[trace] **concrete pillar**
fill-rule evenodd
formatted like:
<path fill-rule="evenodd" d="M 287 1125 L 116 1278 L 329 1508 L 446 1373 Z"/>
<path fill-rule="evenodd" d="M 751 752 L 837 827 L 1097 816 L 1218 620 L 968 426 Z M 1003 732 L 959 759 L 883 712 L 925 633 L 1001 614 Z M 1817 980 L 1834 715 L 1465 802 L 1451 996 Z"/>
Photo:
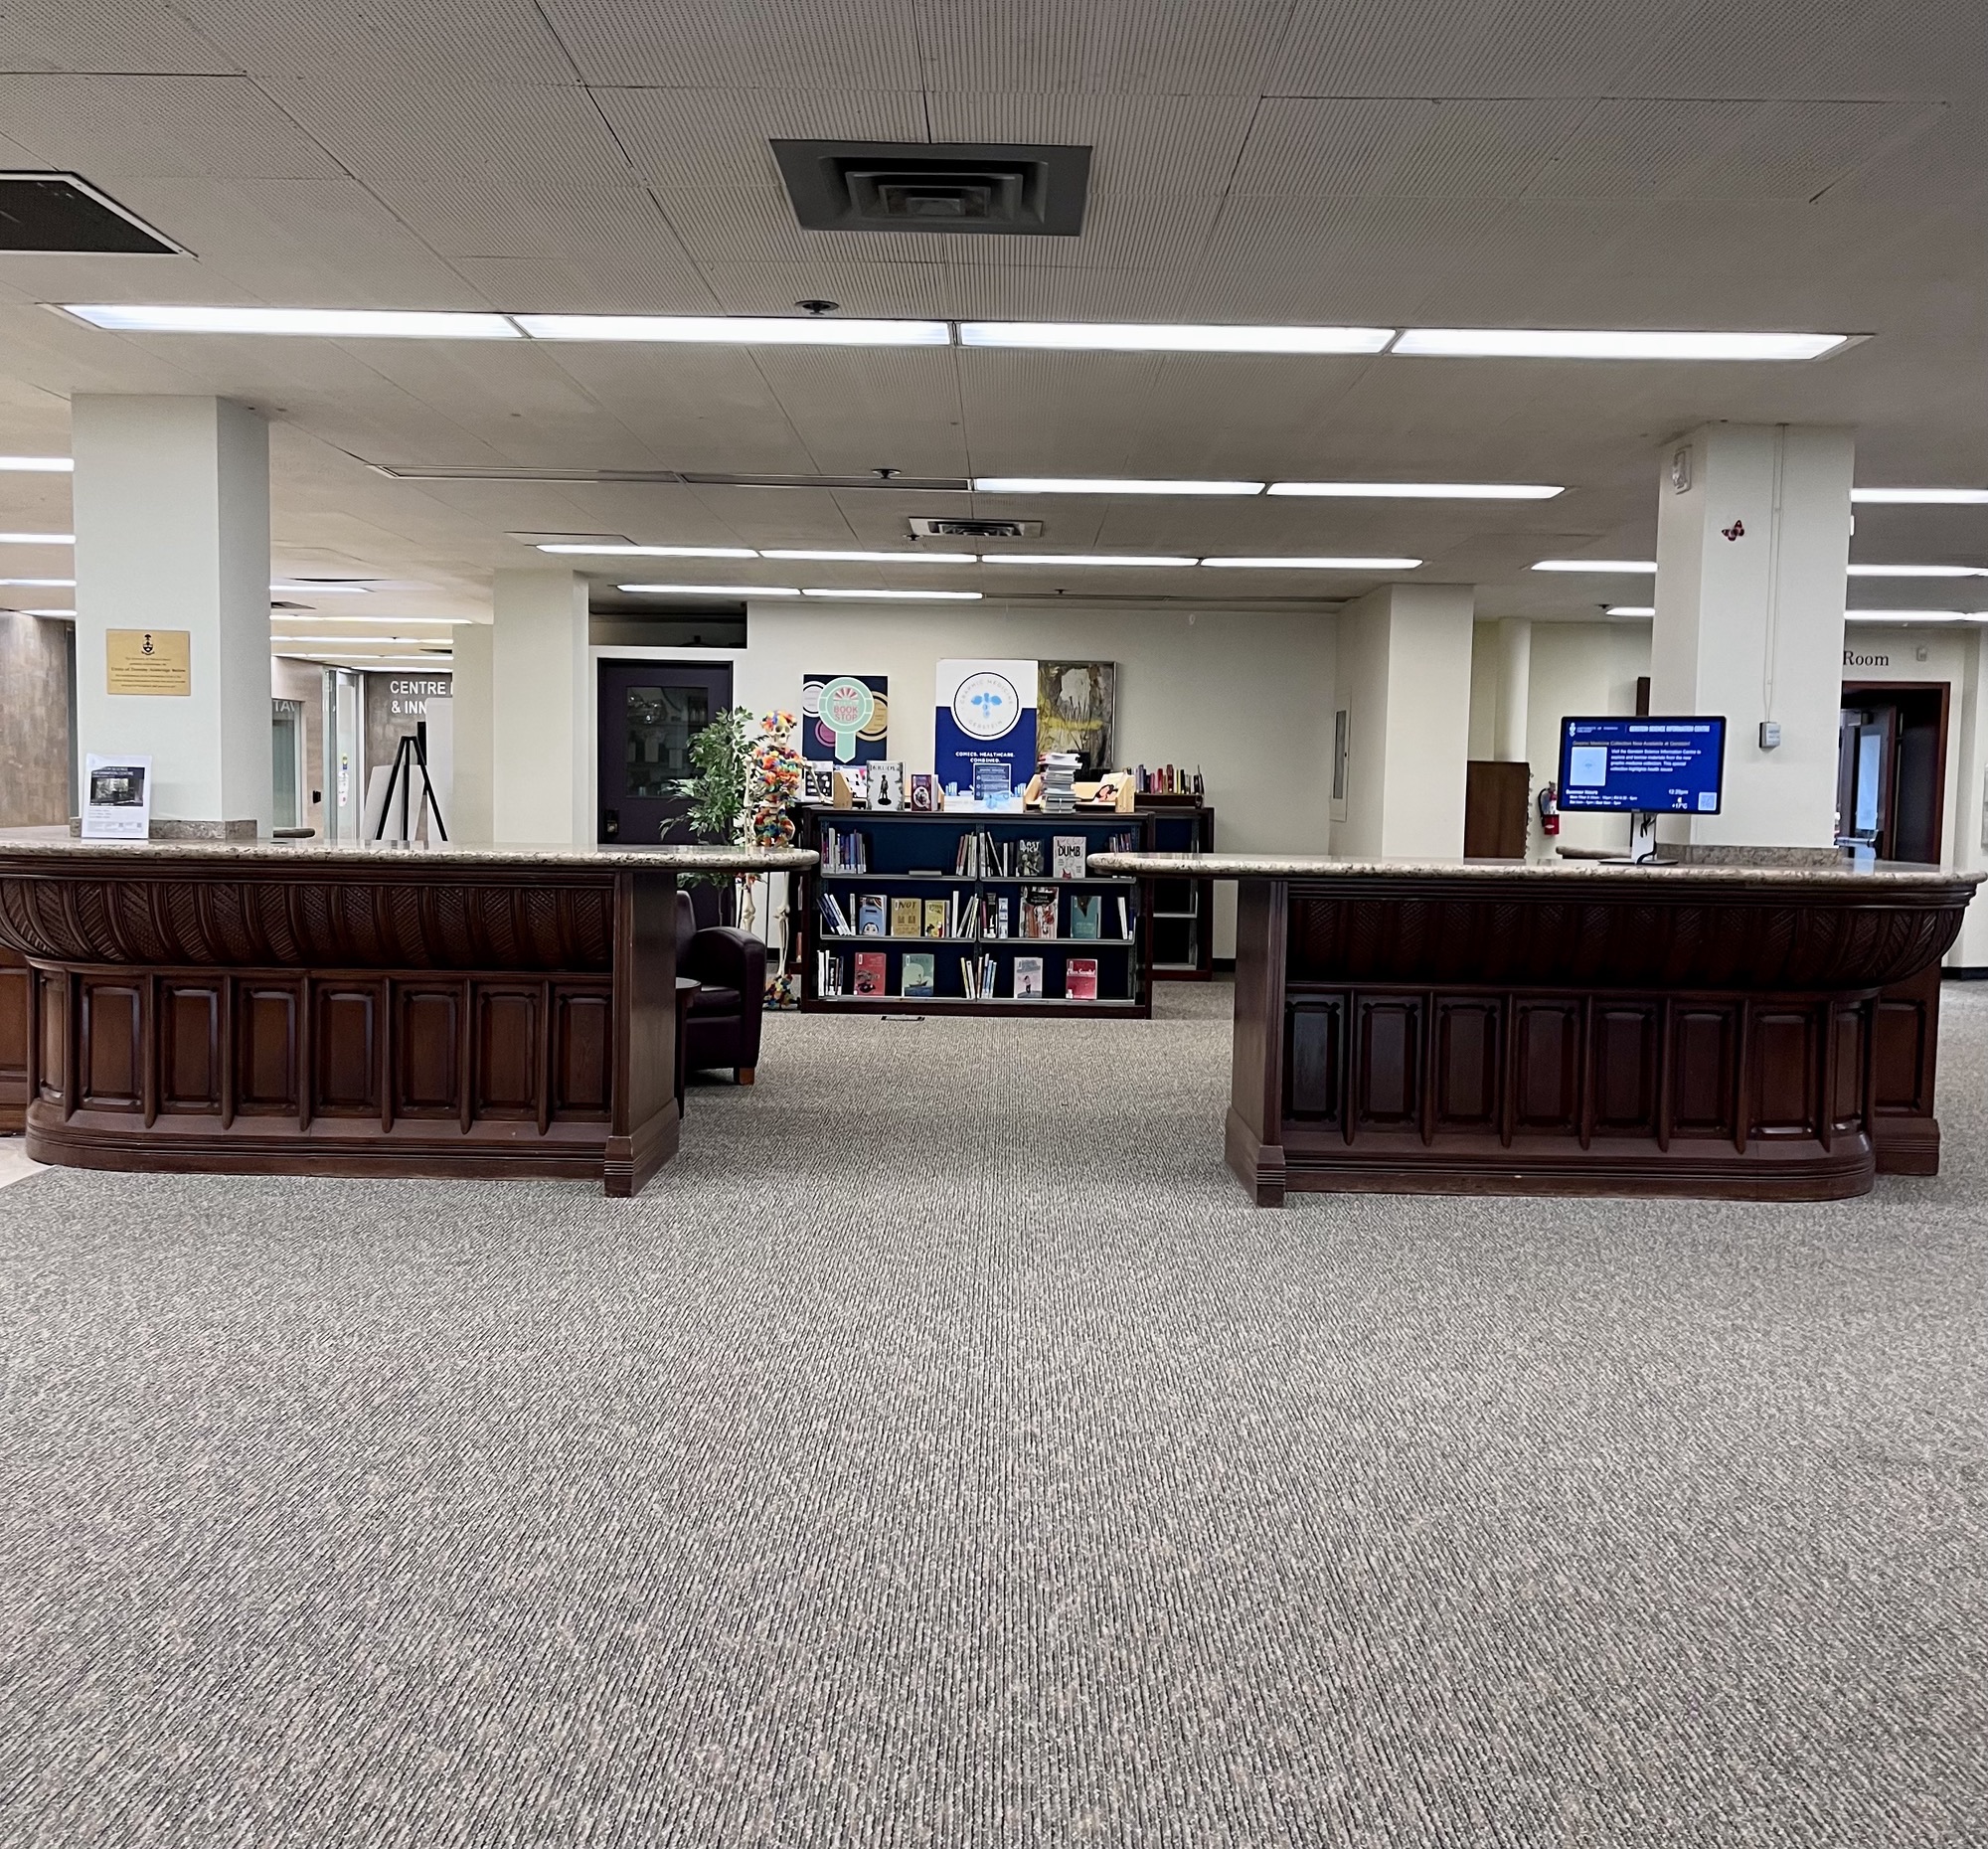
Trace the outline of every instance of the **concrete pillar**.
<path fill-rule="evenodd" d="M 491 642 L 491 840 L 502 843 L 591 843 L 597 835 L 594 777 L 592 773 L 593 699 L 588 652 L 586 586 L 572 571 L 498 571 L 493 582 L 494 615 Z"/>
<path fill-rule="evenodd" d="M 1657 574 L 1651 659 L 1651 713 L 1658 715 L 1725 715 L 1729 723 L 1722 813 L 1659 823 L 1660 838 L 1704 844 L 1826 847 L 1834 841 L 1837 742 L 1854 441 L 1848 427 L 1713 423 L 1661 448 Z M 1762 746 L 1762 722 L 1779 725 L 1779 746 Z"/>
<path fill-rule="evenodd" d="M 1345 818 L 1333 827 L 1333 852 L 1356 857 L 1455 857 L 1462 853 L 1470 694 L 1470 671 L 1474 594 L 1471 586 L 1394 586 L 1372 591 L 1340 611 L 1338 648 L 1338 703 L 1350 713 Z"/>
<path fill-rule="evenodd" d="M 493 840 L 493 766 L 491 746 L 493 644 L 494 626 L 481 623 L 460 623 L 452 628 L 451 708 L 452 732 L 450 806 L 446 817 L 452 840 L 487 842 Z"/>
<path fill-rule="evenodd" d="M 1527 760 L 1532 641 L 1532 621 L 1523 617 L 1505 617 L 1498 622 L 1496 726 L 1493 758 L 1506 762 Z"/>
<path fill-rule="evenodd" d="M 194 838 L 249 838 L 269 831 L 272 807 L 269 495 L 267 423 L 244 406 L 218 398 L 78 395 L 72 405 L 76 557 L 78 754 L 149 756 L 153 760 L 152 832 Z M 187 693 L 111 693 L 107 689 L 109 631 L 186 632 L 190 670 Z"/>

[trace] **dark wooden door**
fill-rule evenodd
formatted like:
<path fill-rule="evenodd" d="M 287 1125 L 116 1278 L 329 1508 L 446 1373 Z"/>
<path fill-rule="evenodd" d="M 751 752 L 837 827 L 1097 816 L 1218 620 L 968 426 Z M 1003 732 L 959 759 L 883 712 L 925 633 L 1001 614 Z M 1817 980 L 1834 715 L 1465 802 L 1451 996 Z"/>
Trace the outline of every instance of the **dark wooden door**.
<path fill-rule="evenodd" d="M 685 819 L 689 804 L 677 785 L 694 773 L 688 755 L 691 742 L 716 714 L 733 704 L 733 664 L 602 660 L 598 669 L 598 840 L 632 845 L 691 839 Z"/>
<path fill-rule="evenodd" d="M 1882 859 L 1937 864 L 1942 854 L 1948 688 L 1945 683 L 1846 684 L 1839 732 L 1838 841 L 1869 849 Z"/>
<path fill-rule="evenodd" d="M 1466 858 L 1525 858 L 1529 818 L 1530 766 L 1522 761 L 1470 760 L 1467 766 L 1463 853 Z"/>

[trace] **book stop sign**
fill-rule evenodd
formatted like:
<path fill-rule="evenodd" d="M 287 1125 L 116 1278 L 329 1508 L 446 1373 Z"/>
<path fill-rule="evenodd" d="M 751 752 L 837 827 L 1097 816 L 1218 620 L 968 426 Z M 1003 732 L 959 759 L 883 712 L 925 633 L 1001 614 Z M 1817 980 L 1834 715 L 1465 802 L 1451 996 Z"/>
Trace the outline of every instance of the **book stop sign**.
<path fill-rule="evenodd" d="M 820 697 L 820 722 L 834 735 L 834 757 L 845 762 L 854 758 L 858 736 L 871 722 L 875 711 L 875 698 L 869 687 L 856 677 L 842 676 L 823 685 Z"/>

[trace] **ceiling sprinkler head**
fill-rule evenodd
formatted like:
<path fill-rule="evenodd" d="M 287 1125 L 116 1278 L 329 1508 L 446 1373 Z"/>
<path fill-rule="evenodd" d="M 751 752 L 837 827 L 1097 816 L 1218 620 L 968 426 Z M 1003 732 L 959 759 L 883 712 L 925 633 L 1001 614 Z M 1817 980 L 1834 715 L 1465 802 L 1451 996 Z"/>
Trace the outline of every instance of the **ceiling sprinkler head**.
<path fill-rule="evenodd" d="M 816 298 L 799 300 L 793 305 L 811 316 L 822 316 L 836 311 L 840 304 L 832 300 Z"/>

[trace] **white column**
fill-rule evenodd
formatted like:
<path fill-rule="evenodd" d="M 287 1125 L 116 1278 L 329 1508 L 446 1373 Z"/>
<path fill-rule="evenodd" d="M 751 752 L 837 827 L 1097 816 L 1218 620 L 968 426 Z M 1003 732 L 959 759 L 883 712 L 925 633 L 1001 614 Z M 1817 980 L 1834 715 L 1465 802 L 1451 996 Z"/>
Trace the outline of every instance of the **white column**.
<path fill-rule="evenodd" d="M 1453 857 L 1461 854 L 1468 744 L 1474 590 L 1470 586 L 1392 586 L 1372 591 L 1340 611 L 1338 642 L 1338 703 L 1350 712 L 1346 819 L 1333 827 L 1333 852 L 1358 857 Z"/>
<path fill-rule="evenodd" d="M 1528 733 L 1533 621 L 1525 617 L 1505 617 L 1498 622 L 1498 667 L 1496 722 L 1493 757 L 1502 762 L 1526 761 L 1528 755 Z"/>
<path fill-rule="evenodd" d="M 1661 838 L 1715 845 L 1828 847 L 1834 839 L 1837 740 L 1855 439 L 1847 427 L 1714 423 L 1661 448 L 1651 710 L 1656 715 L 1724 715 L 1729 721 L 1722 813 L 1660 823 Z M 1779 725 L 1779 746 L 1761 744 L 1762 722 Z"/>
<path fill-rule="evenodd" d="M 153 759 L 153 833 L 198 838 L 251 838 L 271 827 L 272 709 L 268 587 L 270 566 L 267 426 L 261 416 L 220 398 L 79 395 L 72 402 L 76 541 L 78 762 L 88 754 L 148 756 Z M 111 694 L 106 690 L 108 630 L 183 631 L 189 634 L 190 692 L 177 694 Z"/>
<path fill-rule="evenodd" d="M 491 678 L 491 840 L 504 843 L 590 843 L 597 835 L 591 756 L 593 694 L 589 671 L 585 581 L 572 572 L 520 570 L 495 573 Z"/>
<path fill-rule="evenodd" d="M 486 842 L 493 840 L 493 764 L 491 745 L 493 694 L 493 626 L 485 623 L 459 623 L 452 628 L 451 702 L 452 714 L 451 807 L 446 817 L 452 840 Z"/>

